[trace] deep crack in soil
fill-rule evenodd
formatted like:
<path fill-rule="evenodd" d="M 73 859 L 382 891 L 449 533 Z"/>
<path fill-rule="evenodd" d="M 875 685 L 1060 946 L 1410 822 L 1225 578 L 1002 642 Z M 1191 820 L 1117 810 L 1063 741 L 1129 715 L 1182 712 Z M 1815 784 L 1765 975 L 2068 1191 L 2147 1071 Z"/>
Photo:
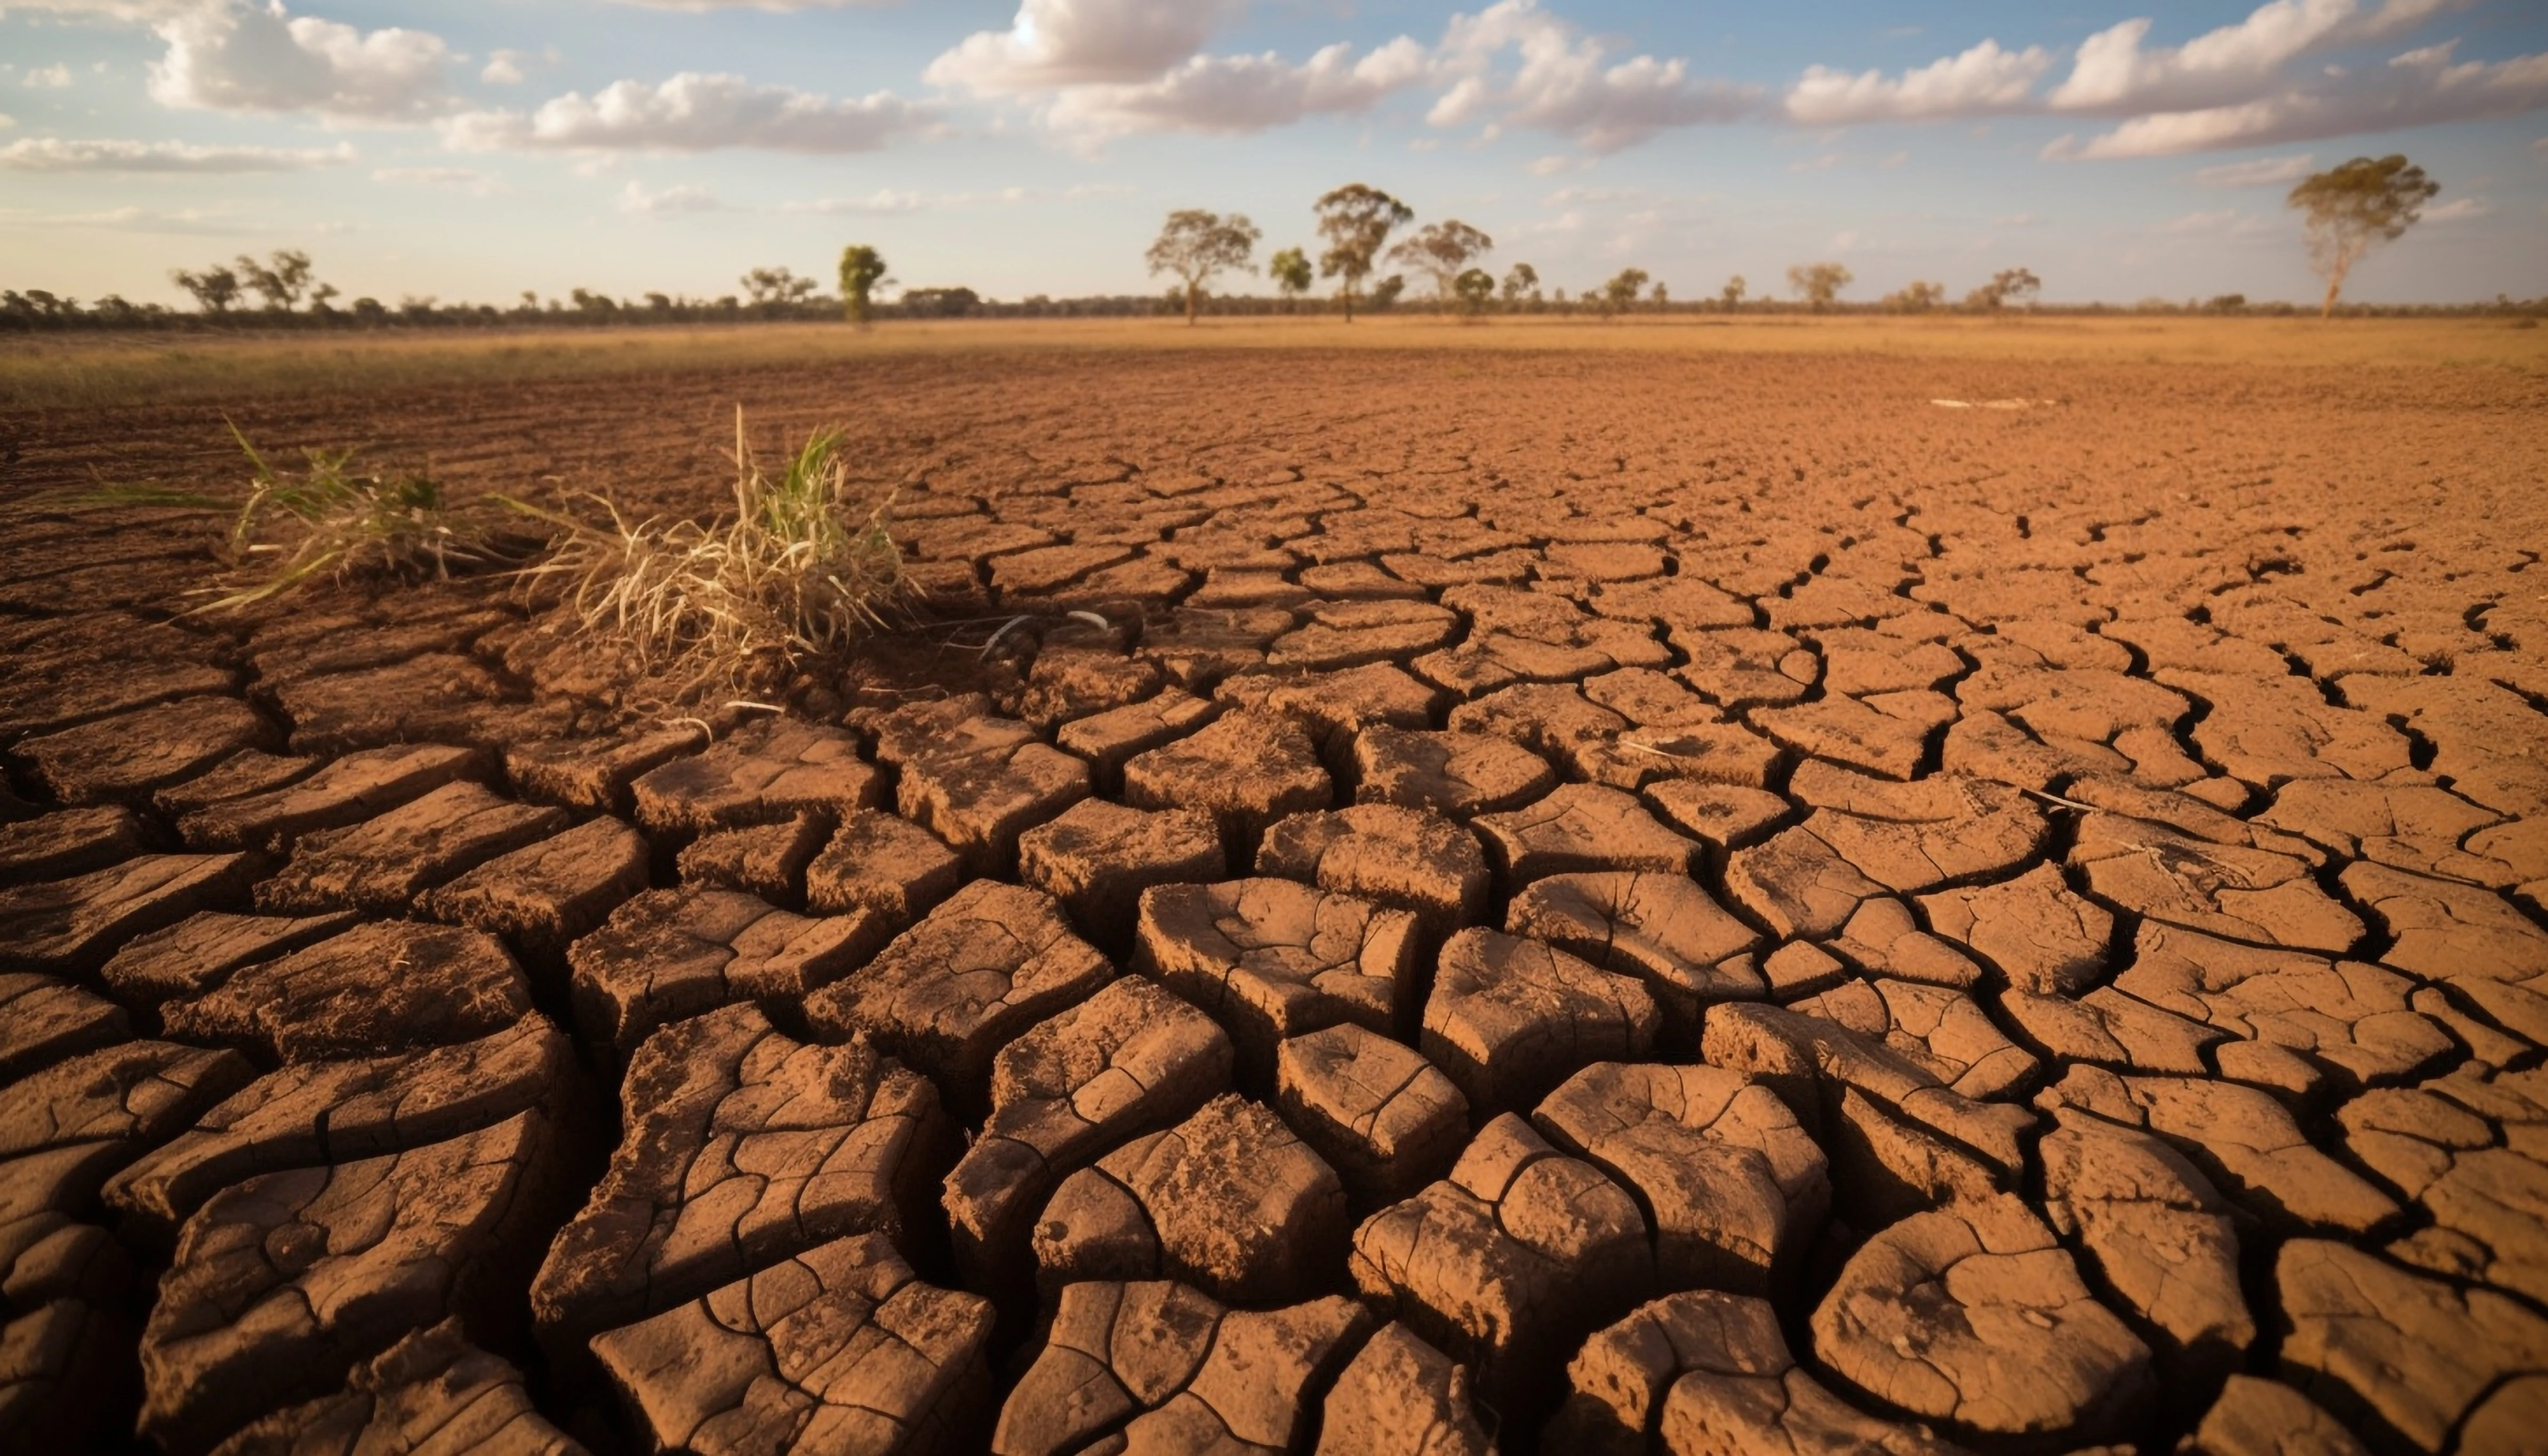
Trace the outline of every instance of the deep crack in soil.
<path fill-rule="evenodd" d="M 710 728 L 633 715 L 606 670 L 499 580 L 320 591 L 242 618 L 174 615 L 216 558 L 206 515 L 68 510 L 38 494 L 100 475 L 207 487 L 238 473 L 209 409 L 92 410 L 11 419 L 0 513 L 0 1449 L 952 1451 L 1917 1451 L 2488 1452 L 2532 1449 L 2548 1410 L 2548 691 L 2546 387 L 2514 373 L 1895 361 L 1888 359 L 1284 353 L 994 356 L 263 401 L 237 419 L 266 448 L 362 442 L 469 491 L 603 487 L 640 511 L 713 509 L 733 400 L 774 434 L 842 417 L 863 478 L 895 487 L 920 620 L 789 690 L 786 718 L 712 708 Z"/>

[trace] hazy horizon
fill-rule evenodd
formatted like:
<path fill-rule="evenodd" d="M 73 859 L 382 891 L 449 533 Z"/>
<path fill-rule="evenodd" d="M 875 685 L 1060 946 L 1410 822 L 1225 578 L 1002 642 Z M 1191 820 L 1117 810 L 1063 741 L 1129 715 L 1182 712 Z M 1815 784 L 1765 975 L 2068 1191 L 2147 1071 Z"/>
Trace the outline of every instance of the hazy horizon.
<path fill-rule="evenodd" d="M 181 304 L 168 270 L 298 246 L 344 295 L 509 304 L 523 291 L 726 295 L 749 266 L 787 266 L 829 286 L 842 244 L 875 244 L 904 286 L 967 286 L 997 298 L 1159 293 L 1140 255 L 1171 208 L 1247 213 L 1273 249 L 1314 243 L 1312 201 L 1354 179 L 1392 191 L 1427 222 L 1458 217 L 1495 234 L 1491 270 L 1530 261 L 1548 286 L 1579 290 L 1635 265 L 1693 300 L 1741 273 L 1756 295 L 1782 295 L 1786 265 L 1829 258 L 1853 269 L 1855 302 L 1933 278 L 1957 297 L 2001 267 L 2032 267 L 2051 302 L 2215 296 L 2313 302 L 2319 291 L 2282 195 L 2299 176 L 2357 155 L 2405 151 L 2444 186 L 2423 224 L 2348 280 L 2350 300 L 2454 303 L 2548 294 L 2539 236 L 2548 199 L 2548 12 L 2507 0 L 2278 0 L 2264 6 L 2136 5 L 2053 19 L 2008 3 L 1899 11 L 1859 4 L 1743 16 L 1614 0 L 1504 0 L 1491 5 L 1218 0 L 0 0 L 0 286 Z M 1223 279 L 1228 292 L 1272 292 L 1263 277 Z"/>

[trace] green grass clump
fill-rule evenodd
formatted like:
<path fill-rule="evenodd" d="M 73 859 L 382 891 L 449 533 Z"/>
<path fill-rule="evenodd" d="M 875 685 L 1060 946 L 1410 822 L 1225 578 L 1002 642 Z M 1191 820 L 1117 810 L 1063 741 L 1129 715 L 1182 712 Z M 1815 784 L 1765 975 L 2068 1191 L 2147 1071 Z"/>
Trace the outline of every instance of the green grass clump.
<path fill-rule="evenodd" d="M 305 450 L 306 470 L 296 473 L 277 470 L 231 425 L 231 431 L 253 470 L 244 496 L 228 498 L 143 485 L 104 485 L 75 501 L 86 505 L 162 505 L 218 510 L 231 516 L 228 543 L 232 566 L 222 583 L 197 593 L 212 597 L 191 612 L 234 611 L 274 598 L 322 577 L 448 578 L 455 569 L 476 569 L 499 559 L 492 531 L 447 501 L 442 487 L 421 475 L 366 475 L 355 470 L 356 450 Z"/>
<path fill-rule="evenodd" d="M 625 650 L 647 677 L 668 680 L 671 697 L 682 700 L 714 688 L 761 685 L 809 657 L 836 652 L 885 623 L 884 613 L 903 591 L 900 553 L 887 530 L 893 495 L 864 492 L 853 482 L 839 430 L 817 431 L 773 475 L 750 451 L 738 408 L 734 512 L 708 521 L 655 516 L 635 522 L 606 495 L 585 494 L 606 521 L 499 497 L 500 502 L 547 523 L 559 532 L 545 560 L 523 570 L 532 583 L 556 584 L 575 628 Z"/>

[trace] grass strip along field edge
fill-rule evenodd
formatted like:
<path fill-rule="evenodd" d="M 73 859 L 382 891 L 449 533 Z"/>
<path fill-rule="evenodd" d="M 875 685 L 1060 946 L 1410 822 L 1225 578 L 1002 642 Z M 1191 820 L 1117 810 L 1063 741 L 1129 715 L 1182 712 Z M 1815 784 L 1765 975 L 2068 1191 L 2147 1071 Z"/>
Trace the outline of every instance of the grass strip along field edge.
<path fill-rule="evenodd" d="M 2218 365 L 2498 368 L 2548 375 L 2548 330 L 2518 328 L 2501 319 L 2319 320 L 2048 316 L 1996 318 L 1941 318 L 1681 317 L 1602 322 L 1571 318 L 1498 318 L 1478 324 L 1425 314 L 1341 322 L 1328 317 L 1214 318 L 1191 330 L 1175 319 L 958 320 L 888 324 L 864 332 L 837 324 L 774 323 L 597 330 L 402 331 L 357 335 L 259 334 L 25 339 L 0 355 L 0 412 L 292 395 L 791 366 L 890 357 L 1051 351 L 1414 349 L 1418 350 L 1829 354 Z"/>

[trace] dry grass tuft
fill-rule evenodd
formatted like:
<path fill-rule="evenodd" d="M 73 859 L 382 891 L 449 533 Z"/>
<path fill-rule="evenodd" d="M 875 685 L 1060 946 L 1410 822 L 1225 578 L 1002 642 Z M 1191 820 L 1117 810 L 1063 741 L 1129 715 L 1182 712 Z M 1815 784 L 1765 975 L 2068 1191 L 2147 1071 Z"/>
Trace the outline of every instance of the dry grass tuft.
<path fill-rule="evenodd" d="M 522 572 L 530 584 L 557 588 L 574 629 L 625 650 L 643 676 L 665 682 L 669 697 L 685 701 L 708 691 L 767 685 L 807 657 L 833 653 L 884 624 L 884 613 L 903 592 L 900 554 L 887 529 L 893 496 L 867 494 L 854 484 L 838 431 L 818 431 L 773 476 L 750 451 L 738 407 L 734 513 L 705 523 L 653 516 L 632 524 L 617 503 L 601 494 L 585 494 L 606 522 L 499 496 L 499 502 L 547 523 L 559 532 L 546 559 Z"/>
<path fill-rule="evenodd" d="M 240 610 L 289 592 L 319 578 L 442 579 L 503 559 L 492 530 L 447 501 L 440 486 L 421 475 L 365 475 L 353 469 L 356 451 L 306 450 L 307 469 L 297 474 L 275 469 L 233 424 L 231 431 L 253 469 L 246 495 L 229 499 L 151 486 L 106 484 L 73 500 L 74 504 L 182 506 L 223 511 L 232 516 L 228 542 L 232 568 L 222 583 L 194 593 L 213 597 L 188 613 Z"/>

